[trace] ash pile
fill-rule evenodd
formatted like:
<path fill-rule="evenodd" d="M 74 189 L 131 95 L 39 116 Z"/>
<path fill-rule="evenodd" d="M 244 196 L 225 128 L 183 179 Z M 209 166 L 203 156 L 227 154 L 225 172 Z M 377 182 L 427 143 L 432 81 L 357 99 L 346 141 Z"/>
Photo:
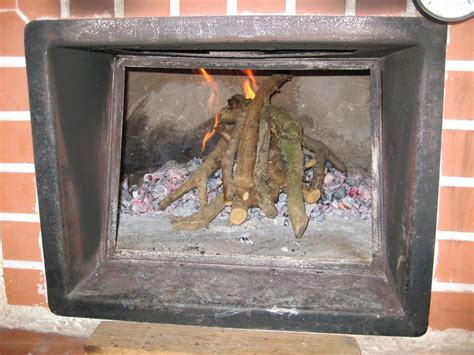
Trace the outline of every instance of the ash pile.
<path fill-rule="evenodd" d="M 186 181 L 202 163 L 202 158 L 195 158 L 184 164 L 179 164 L 174 160 L 169 161 L 160 168 L 153 172 L 144 174 L 142 181 L 136 184 L 130 185 L 128 177 L 124 177 L 121 183 L 120 208 L 120 213 L 128 215 L 149 215 L 169 213 L 178 216 L 188 216 L 199 210 L 199 198 L 196 189 L 190 191 L 170 205 L 165 212 L 160 210 L 159 202 Z M 355 172 L 340 172 L 327 161 L 325 168 L 325 174 L 321 197 L 316 203 L 305 205 L 306 213 L 311 223 L 323 222 L 328 216 L 339 216 L 345 220 L 360 219 L 370 222 L 372 213 L 372 179 L 363 173 Z M 286 192 L 281 192 L 276 206 L 278 211 L 278 216 L 272 220 L 275 225 L 288 226 L 287 196 Z M 221 168 L 208 178 L 208 196 L 210 201 L 222 192 L 222 183 Z M 248 221 L 253 221 L 266 218 L 258 207 L 249 209 Z M 227 207 L 215 218 L 228 219 L 231 207 Z M 304 176 L 306 181 L 311 181 L 313 173 L 312 169 L 307 169 Z M 310 156 L 305 156 L 306 161 L 310 160 Z"/>

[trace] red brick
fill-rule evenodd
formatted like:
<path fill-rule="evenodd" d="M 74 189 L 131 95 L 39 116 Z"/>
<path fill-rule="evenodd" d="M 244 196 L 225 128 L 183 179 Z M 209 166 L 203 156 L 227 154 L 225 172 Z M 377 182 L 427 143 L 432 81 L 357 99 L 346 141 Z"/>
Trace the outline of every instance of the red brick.
<path fill-rule="evenodd" d="M 474 232 L 474 188 L 446 187 L 440 187 L 439 205 L 438 230 L 447 231 Z"/>
<path fill-rule="evenodd" d="M 170 12 L 170 0 L 124 0 L 124 16 L 129 17 L 137 17 L 160 16 L 169 16 Z"/>
<path fill-rule="evenodd" d="M 449 26 L 449 41 L 447 49 L 447 59 L 452 60 L 474 60 L 474 20 L 472 19 L 458 24 L 453 24 Z"/>
<path fill-rule="evenodd" d="M 84 338 L 65 336 L 53 333 L 39 333 L 16 329 L 12 329 L 0 328 L 0 354 L 62 354 L 77 355 L 84 354 L 84 346 L 87 339 Z"/>
<path fill-rule="evenodd" d="M 298 0 L 296 3 L 296 13 L 299 15 L 306 14 L 329 15 L 343 15 L 345 12 L 345 0 Z"/>
<path fill-rule="evenodd" d="M 42 1 L 34 0 L 18 0 L 18 6 L 21 11 L 31 20 L 43 18 L 54 19 L 60 18 L 60 0 L 40 0 Z"/>
<path fill-rule="evenodd" d="M 13 305 L 42 306 L 46 306 L 47 302 L 45 292 L 45 279 L 43 271 L 26 269 L 4 268 L 4 272 L 5 288 L 8 304 Z"/>
<path fill-rule="evenodd" d="M 56 334 L 48 334 L 47 339 L 34 349 L 39 353 L 50 354 L 59 354 L 80 355 L 84 354 L 84 347 L 87 339 L 78 337 L 73 337 Z"/>
<path fill-rule="evenodd" d="M 35 213 L 36 194 L 35 177 L 34 173 L 0 173 L 0 212 L 17 213 Z"/>
<path fill-rule="evenodd" d="M 27 341 L 23 343 L 12 343 L 14 344 L 6 343 L 0 343 L 0 354 L 16 355 L 29 354 L 33 354 L 33 351 L 36 345 Z"/>
<path fill-rule="evenodd" d="M 356 0 L 356 15 L 369 16 L 399 16 L 405 13 L 406 9 L 406 0 Z"/>
<path fill-rule="evenodd" d="M 40 240 L 40 227 L 39 223 L 11 222 L 3 221 L 5 222 L 0 222 L 0 237 L 2 238 L 3 248 L 3 259 L 12 260 L 42 261 L 42 252 L 39 244 Z"/>
<path fill-rule="evenodd" d="M 474 283 L 474 243 L 466 241 L 441 240 L 437 242 L 438 248 L 438 255 L 436 264 L 435 275 L 435 280 L 442 282 L 467 283 Z"/>
<path fill-rule="evenodd" d="M 15 9 L 16 9 L 16 0 L 0 0 L 0 10 Z"/>
<path fill-rule="evenodd" d="M 238 14 L 246 13 L 259 14 L 268 14 L 281 13 L 281 14 L 285 13 L 285 0 L 264 1 L 248 0 L 237 0 L 237 10 Z"/>
<path fill-rule="evenodd" d="M 449 176 L 474 177 L 474 159 L 473 155 L 474 151 L 474 131 L 447 130 L 443 130 L 442 149 L 442 176 Z"/>
<path fill-rule="evenodd" d="M 32 140 L 31 125 L 29 121 L 0 121 L 0 162 L 7 163 L 30 163 L 34 162 L 33 155 L 33 147 Z"/>
<path fill-rule="evenodd" d="M 36 346 L 42 342 L 45 338 L 46 334 L 39 333 L 35 333 L 17 329 L 10 329 L 0 328 L 0 354 L 32 354 Z"/>
<path fill-rule="evenodd" d="M 25 23 L 15 12 L 12 11 L 0 12 L 0 56 L 24 56 L 24 49 L 23 34 Z"/>
<path fill-rule="evenodd" d="M 474 93 L 474 72 L 453 72 L 451 71 L 447 73 L 447 79 L 445 85 L 444 116 L 446 119 L 474 119 L 474 105 L 473 101 Z"/>
<path fill-rule="evenodd" d="M 114 17 L 114 0 L 70 0 L 70 11 L 71 17 L 79 18 L 96 17 Z"/>
<path fill-rule="evenodd" d="M 26 68 L 0 68 L 0 111 L 29 111 L 28 92 L 27 87 Z"/>
<path fill-rule="evenodd" d="M 431 301 L 431 305 L 429 323 L 430 328 L 437 330 L 442 330 L 452 328 L 458 328 L 473 331 L 474 329 L 474 293 L 459 293 L 437 292 L 432 292 Z"/>
<path fill-rule="evenodd" d="M 199 1 L 191 0 L 180 0 L 180 16 L 193 16 L 200 15 L 204 16 L 211 15 L 226 15 L 227 0 L 203 0 Z"/>
<path fill-rule="evenodd" d="M 0 328 L 0 338 L 1 342 L 7 342 L 13 344 L 17 344 L 25 342 L 33 344 L 37 344 L 47 336 L 47 334 L 43 333 L 30 332 L 25 330 L 17 329 L 10 329 Z"/>

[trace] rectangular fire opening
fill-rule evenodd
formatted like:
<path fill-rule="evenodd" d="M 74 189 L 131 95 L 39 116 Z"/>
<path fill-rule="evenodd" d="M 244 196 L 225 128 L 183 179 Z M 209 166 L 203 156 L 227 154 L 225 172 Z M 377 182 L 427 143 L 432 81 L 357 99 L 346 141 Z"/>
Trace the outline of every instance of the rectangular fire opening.
<path fill-rule="evenodd" d="M 372 189 L 377 192 L 372 175 L 372 151 L 378 152 L 377 134 L 370 135 L 378 126 L 375 107 L 379 106 L 378 83 L 371 79 L 370 71 L 376 63 L 359 63 L 359 69 L 345 68 L 344 63 L 333 63 L 333 69 L 318 70 L 318 60 L 311 63 L 315 69 L 308 69 L 311 61 L 306 58 L 308 70 L 286 71 L 293 76 L 272 98 L 272 105 L 283 107 L 303 125 L 305 136 L 323 141 L 348 167 L 347 177 L 328 164 L 329 174 L 323 198 L 317 203 L 306 204 L 310 222 L 303 238 L 297 239 L 293 236 L 287 213 L 286 192 L 280 196 L 278 216 L 274 219 L 266 218 L 257 207 L 252 209 L 248 220 L 241 225 L 232 226 L 229 221 L 230 208 L 226 208 L 208 227 L 189 232 L 173 228 L 170 223 L 174 215 L 189 215 L 197 211 L 199 198 L 195 191 L 182 198 L 163 212 L 159 211 L 159 201 L 188 178 L 188 170 L 196 168 L 199 163 L 194 159 L 204 157 L 214 149 L 218 134 L 209 142 L 206 152 L 202 153 L 201 142 L 206 132 L 212 131 L 213 115 L 227 105 L 227 100 L 236 94 L 242 94 L 242 86 L 247 78 L 240 70 L 211 69 L 207 71 L 217 86 L 216 102 L 209 106 L 210 87 L 196 69 L 126 68 L 124 125 L 121 161 L 121 203 L 115 253 L 122 255 L 144 254 L 164 259 L 195 255 L 199 261 L 216 262 L 225 260 L 245 264 L 245 258 L 251 258 L 253 263 L 265 264 L 265 258 L 280 257 L 279 263 L 312 262 L 354 263 L 369 264 L 374 252 L 372 244 L 380 245 L 378 230 L 372 231 Z M 222 178 L 220 169 L 209 180 L 210 197 L 214 199 L 221 190 Z M 254 72 L 257 81 L 262 82 L 278 71 L 260 70 Z M 298 58 L 288 58 L 278 64 L 286 67 L 299 66 Z M 256 62 L 269 58 L 262 55 Z M 306 169 L 309 178 L 313 169 Z M 152 181 L 144 182 L 144 176 Z"/>
<path fill-rule="evenodd" d="M 446 31 L 446 27 L 420 18 L 316 17 L 262 17 L 123 19 L 31 22 L 26 31 L 26 52 L 36 171 L 48 292 L 48 305 L 59 315 L 214 326 L 393 335 L 420 335 L 427 329 L 435 232 Z M 342 257 L 305 259 L 282 257 L 247 258 L 244 263 L 232 256 L 185 253 L 173 256 L 134 249 L 116 248 L 117 224 L 119 202 L 126 68 L 133 70 L 186 70 L 206 68 L 210 71 L 248 69 L 267 71 L 363 72 L 370 84 L 370 171 L 373 182 L 371 246 L 365 249 L 370 258 L 340 262 Z"/>

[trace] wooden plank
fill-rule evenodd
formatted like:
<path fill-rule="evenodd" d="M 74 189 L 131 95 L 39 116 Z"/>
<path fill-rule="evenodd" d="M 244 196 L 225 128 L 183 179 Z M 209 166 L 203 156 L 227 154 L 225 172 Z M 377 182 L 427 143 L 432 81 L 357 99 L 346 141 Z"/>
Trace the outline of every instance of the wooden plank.
<path fill-rule="evenodd" d="M 87 341 L 85 347 L 85 354 L 103 353 L 126 354 L 161 353 L 189 353 L 262 354 L 270 353 L 275 354 L 313 354 L 318 353 L 333 354 L 337 353 L 352 354 L 360 354 L 358 343 L 354 337 L 342 335 L 322 334 L 295 332 L 256 330 L 248 330 L 221 328 L 125 322 L 102 322 Z"/>

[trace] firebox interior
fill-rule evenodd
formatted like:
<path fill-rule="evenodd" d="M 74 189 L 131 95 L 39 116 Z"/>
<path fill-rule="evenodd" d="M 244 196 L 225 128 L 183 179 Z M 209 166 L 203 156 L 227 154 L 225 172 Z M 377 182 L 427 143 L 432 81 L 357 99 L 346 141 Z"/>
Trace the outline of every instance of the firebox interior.
<path fill-rule="evenodd" d="M 241 94 L 246 77 L 240 70 L 208 70 L 217 86 L 216 102 L 209 104 L 210 87 L 196 69 L 127 68 L 126 72 L 121 174 L 122 185 L 126 181 L 129 189 L 121 189 L 121 202 L 116 247 L 119 254 L 126 255 L 132 251 L 158 258 L 167 258 L 185 254 L 198 257 L 201 261 L 218 256 L 228 256 L 241 263 L 274 257 L 329 262 L 370 263 L 372 255 L 372 230 L 371 199 L 362 205 L 347 195 L 350 185 L 329 185 L 319 203 L 305 206 L 311 221 L 302 239 L 295 239 L 284 210 L 274 219 L 266 218 L 257 209 L 253 209 L 248 220 L 241 225 L 232 226 L 228 219 L 228 209 L 215 218 L 208 228 L 195 231 L 182 231 L 174 229 L 169 222 L 176 215 L 188 215 L 196 212 L 197 194 L 183 198 L 187 203 L 176 202 L 165 211 L 159 211 L 158 202 L 163 196 L 157 189 L 165 189 L 165 183 L 151 186 L 143 181 L 144 176 L 157 171 L 164 174 L 171 161 L 183 166 L 194 158 L 204 159 L 220 137 L 216 134 L 202 153 L 201 142 L 206 132 L 211 130 L 214 115 L 227 105 L 227 100 L 235 94 Z M 372 150 L 377 149 L 375 139 L 371 135 L 371 127 L 376 124 L 369 108 L 377 105 L 378 96 L 371 97 L 371 79 L 369 70 L 315 70 L 288 71 L 293 79 L 281 87 L 271 100 L 271 104 L 284 108 L 303 125 L 305 135 L 323 141 L 348 167 L 347 177 L 353 185 L 361 176 L 373 186 L 372 165 Z M 274 71 L 259 70 L 254 72 L 257 82 L 264 82 Z M 219 175 L 208 184 L 211 192 L 220 188 L 221 179 Z M 145 198 L 151 199 L 147 208 L 141 206 Z M 276 204 L 281 209 L 286 209 L 286 202 Z M 359 211 L 362 207 L 365 213 L 362 217 Z M 348 207 L 340 201 L 349 201 Z M 324 212 L 324 199 L 328 212 Z M 151 191 L 146 197 L 144 190 Z M 124 208 L 132 204 L 134 208 Z"/>

